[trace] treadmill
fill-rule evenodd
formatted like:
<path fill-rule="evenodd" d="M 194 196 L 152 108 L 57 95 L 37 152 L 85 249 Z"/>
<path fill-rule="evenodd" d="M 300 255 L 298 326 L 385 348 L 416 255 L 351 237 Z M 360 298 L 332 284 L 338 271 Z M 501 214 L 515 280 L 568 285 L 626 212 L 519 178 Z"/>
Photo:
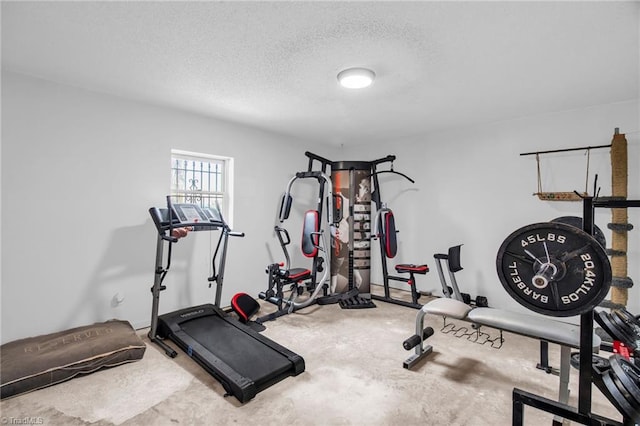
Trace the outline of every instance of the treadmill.
<path fill-rule="evenodd" d="M 153 296 L 151 326 L 148 335 L 151 341 L 159 345 L 172 358 L 177 356 L 177 352 L 163 340 L 170 339 L 223 385 L 227 395 L 233 395 L 242 403 L 248 402 L 259 392 L 290 376 L 295 376 L 305 371 L 305 364 L 302 357 L 257 332 L 220 307 L 228 238 L 234 236 L 243 237 L 243 233 L 233 232 L 225 222 L 218 208 L 208 208 L 186 203 L 173 203 L 168 195 L 166 208 L 151 207 L 149 212 L 158 231 L 154 285 L 151 290 Z M 170 267 L 172 247 L 179 240 L 171 235 L 174 228 L 189 227 L 194 231 L 220 231 L 220 236 L 212 260 L 213 274 L 207 281 L 216 283 L 215 303 L 196 306 L 161 315 L 158 314 L 160 293 L 167 288 L 162 283 Z M 163 266 L 165 244 L 169 246 L 165 266 Z M 220 251 L 220 257 L 216 274 L 216 260 Z"/>

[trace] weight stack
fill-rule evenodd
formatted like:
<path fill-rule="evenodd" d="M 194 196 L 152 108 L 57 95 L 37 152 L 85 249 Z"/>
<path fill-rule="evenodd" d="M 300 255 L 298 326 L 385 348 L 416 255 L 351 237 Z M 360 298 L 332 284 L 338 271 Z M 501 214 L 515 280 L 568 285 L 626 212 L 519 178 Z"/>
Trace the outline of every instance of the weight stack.
<path fill-rule="evenodd" d="M 341 211 L 341 219 L 337 225 L 335 233 L 332 237 L 331 276 L 332 291 L 339 293 L 345 293 L 351 289 L 358 289 L 360 294 L 365 296 L 370 294 L 370 234 L 371 212 L 371 163 L 358 161 L 333 162 L 331 168 L 335 208 Z"/>

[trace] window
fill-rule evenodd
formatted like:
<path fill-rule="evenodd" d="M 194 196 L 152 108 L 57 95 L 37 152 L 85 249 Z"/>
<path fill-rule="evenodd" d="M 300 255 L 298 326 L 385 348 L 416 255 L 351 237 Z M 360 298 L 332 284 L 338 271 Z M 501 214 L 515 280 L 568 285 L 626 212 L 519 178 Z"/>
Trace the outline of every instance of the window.
<path fill-rule="evenodd" d="M 171 194 L 175 203 L 190 203 L 197 204 L 203 207 L 214 207 L 218 204 L 227 223 L 232 224 L 233 209 L 232 190 L 233 162 L 232 158 L 174 150 L 171 150 Z"/>

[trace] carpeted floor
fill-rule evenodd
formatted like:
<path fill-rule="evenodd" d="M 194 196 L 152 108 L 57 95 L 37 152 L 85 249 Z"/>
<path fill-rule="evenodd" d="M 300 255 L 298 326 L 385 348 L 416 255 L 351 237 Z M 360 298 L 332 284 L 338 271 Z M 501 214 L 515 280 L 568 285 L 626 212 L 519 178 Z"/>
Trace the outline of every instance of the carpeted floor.
<path fill-rule="evenodd" d="M 233 397 L 224 397 L 223 387 L 182 352 L 172 360 L 146 338 L 146 330 L 139 330 L 148 346 L 142 361 L 102 371 L 48 388 L 0 401 L 1 424 L 86 425 L 219 425 L 248 424 L 271 425 L 282 424 L 303 425 L 511 425 L 511 394 L 514 387 L 557 400 L 558 377 L 536 369 L 539 353 L 539 341 L 507 333 L 502 348 L 497 349 L 441 332 L 442 320 L 431 318 L 427 321 L 436 331 L 430 340 L 435 352 L 412 371 L 402 368 L 402 362 L 411 354 L 402 348 L 401 342 L 413 332 L 416 310 L 376 301 L 376 309 L 342 310 L 336 305 L 313 307 L 268 323 L 264 334 L 304 357 L 307 369 L 301 375 L 288 378 L 260 393 L 248 403 L 242 405 Z M 620 421 L 622 417 L 593 386 L 593 412 Z M 552 416 L 531 408 L 525 408 L 525 425 L 552 424 Z M 577 406 L 577 371 L 573 369 L 571 379 L 571 404 Z M 559 361 L 559 347 L 550 344 L 550 362 L 557 366 Z M 494 336 L 498 331 L 487 329 Z"/>

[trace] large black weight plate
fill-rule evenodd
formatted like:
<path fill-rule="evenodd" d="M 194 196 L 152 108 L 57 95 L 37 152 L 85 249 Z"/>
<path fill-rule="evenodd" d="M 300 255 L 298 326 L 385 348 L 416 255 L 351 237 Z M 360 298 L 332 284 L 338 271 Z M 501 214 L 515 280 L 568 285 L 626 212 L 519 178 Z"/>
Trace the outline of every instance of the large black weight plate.
<path fill-rule="evenodd" d="M 633 332 L 637 334 L 639 340 L 640 338 L 640 322 L 635 316 L 625 309 L 621 308 L 622 309 L 616 309 L 613 313 L 633 330 Z"/>
<path fill-rule="evenodd" d="M 499 249 L 496 261 L 497 273 L 504 288 L 518 303 L 533 311 L 547 315 L 563 317 L 578 315 L 590 311 L 606 297 L 611 284 L 611 266 L 604 248 L 589 234 L 573 226 L 562 223 L 547 222 L 529 225 L 516 230 L 506 238 Z"/>
<path fill-rule="evenodd" d="M 629 337 L 631 341 L 636 348 L 640 346 L 640 328 L 632 324 L 625 322 L 617 313 L 617 311 L 615 311 L 610 314 L 610 317 L 613 323 L 617 327 L 624 331 Z"/>
<path fill-rule="evenodd" d="M 611 369 L 603 374 L 601 378 L 606 390 L 605 395 L 618 410 L 621 413 L 635 422 L 640 421 L 640 413 L 632 406 L 630 402 L 619 388 L 610 374 Z"/>
<path fill-rule="evenodd" d="M 640 407 L 632 396 L 628 392 L 621 382 L 620 382 L 615 374 L 610 370 L 608 373 L 608 377 L 619 392 L 623 399 L 625 404 L 624 405 L 629 407 L 629 412 L 625 414 L 629 417 L 636 420 L 640 420 Z M 634 424 L 638 424 L 634 422 Z"/>
<path fill-rule="evenodd" d="M 610 357 L 610 362 L 611 368 L 616 377 L 633 400 L 631 405 L 635 405 L 640 411 L 640 369 L 628 360 L 617 354 L 615 354 Z"/>
<path fill-rule="evenodd" d="M 622 318 L 626 321 L 625 322 L 634 324 L 640 327 L 640 319 L 624 308 L 618 308 L 620 309 L 616 309 L 616 313 Z"/>
<path fill-rule="evenodd" d="M 604 331 L 615 340 L 622 342 L 626 345 L 632 350 L 636 350 L 636 343 L 635 339 L 631 335 L 627 333 L 626 328 L 620 328 L 613 322 L 612 318 L 612 314 L 602 311 L 595 313 L 594 318 Z"/>
<path fill-rule="evenodd" d="M 563 223 L 570 225 L 583 230 L 583 220 L 581 217 L 571 216 L 564 216 L 553 219 L 552 222 Z M 593 236 L 603 248 L 606 248 L 606 238 L 603 232 L 598 226 L 594 224 L 593 229 Z"/>
<path fill-rule="evenodd" d="M 615 374 L 611 370 L 607 373 L 612 382 L 616 387 L 620 394 L 624 399 L 625 405 L 629 407 L 629 412 L 628 410 L 627 416 L 635 420 L 635 421 L 640 420 L 640 407 L 632 396 L 628 392 L 621 382 L 620 382 Z M 638 424 L 634 422 L 634 424 Z"/>

